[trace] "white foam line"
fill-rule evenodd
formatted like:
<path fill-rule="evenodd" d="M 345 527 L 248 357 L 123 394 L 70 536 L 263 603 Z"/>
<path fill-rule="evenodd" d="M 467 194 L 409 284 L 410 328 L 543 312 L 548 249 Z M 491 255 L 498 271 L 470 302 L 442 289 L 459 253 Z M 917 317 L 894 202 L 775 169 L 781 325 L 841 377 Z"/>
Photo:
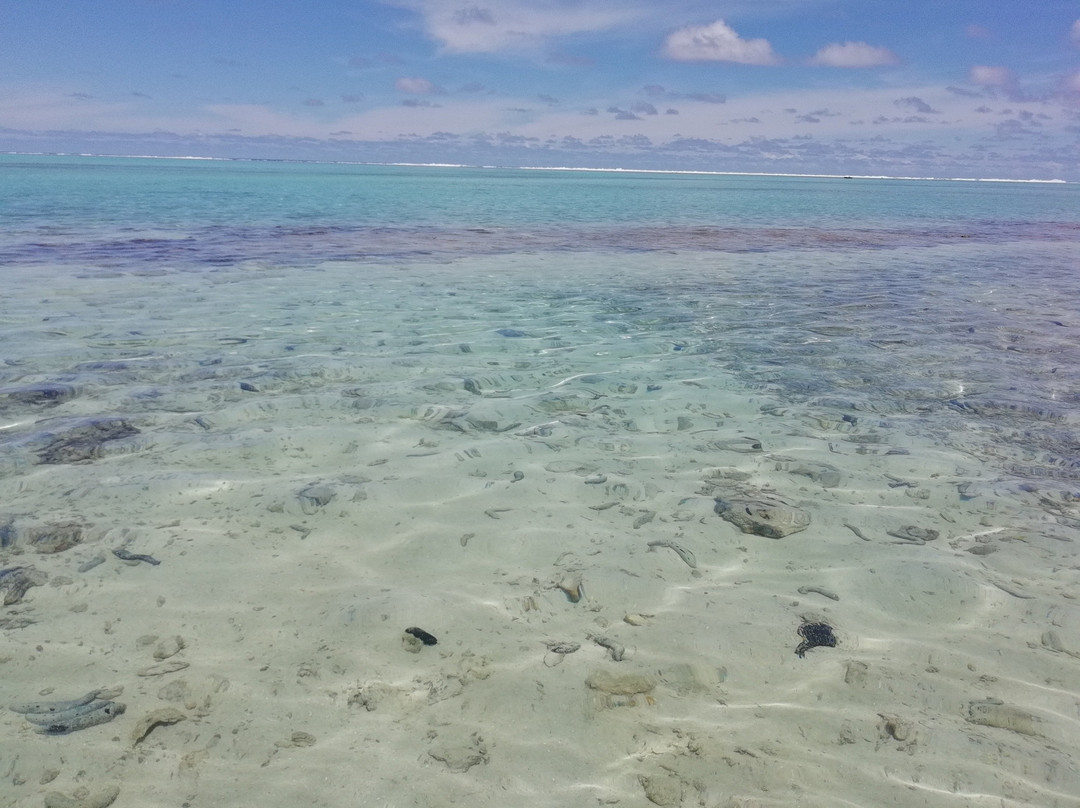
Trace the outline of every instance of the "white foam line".
<path fill-rule="evenodd" d="M 298 160 L 260 158 L 125 154 L 101 154 L 89 153 L 4 151 L 0 154 L 28 156 L 66 156 L 108 158 L 217 161 L 227 162 L 280 163 L 431 168 L 448 168 L 485 170 L 562 171 L 607 173 L 771 177 L 848 179 L 855 180 L 887 180 L 955 182 L 1031 183 L 1036 184 L 1068 184 L 1067 180 L 1034 178 L 1025 179 L 958 177 L 907 176 L 901 175 L 858 175 L 815 173 L 744 172 L 677 169 L 640 169 L 562 166 L 526 166 L 476 165 L 453 163 L 434 163 Z"/>

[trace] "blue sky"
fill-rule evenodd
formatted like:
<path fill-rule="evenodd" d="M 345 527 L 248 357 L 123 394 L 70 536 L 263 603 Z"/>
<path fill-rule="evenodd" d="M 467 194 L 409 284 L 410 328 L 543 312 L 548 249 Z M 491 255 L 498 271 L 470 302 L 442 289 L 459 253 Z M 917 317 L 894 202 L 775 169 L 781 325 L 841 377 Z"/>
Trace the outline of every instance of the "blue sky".
<path fill-rule="evenodd" d="M 1080 178 L 1080 4 L 1074 0 L 370 0 L 314 0 L 272 3 L 253 0 L 13 0 L 0 5 L 0 149 L 353 160 L 1029 178 Z"/>

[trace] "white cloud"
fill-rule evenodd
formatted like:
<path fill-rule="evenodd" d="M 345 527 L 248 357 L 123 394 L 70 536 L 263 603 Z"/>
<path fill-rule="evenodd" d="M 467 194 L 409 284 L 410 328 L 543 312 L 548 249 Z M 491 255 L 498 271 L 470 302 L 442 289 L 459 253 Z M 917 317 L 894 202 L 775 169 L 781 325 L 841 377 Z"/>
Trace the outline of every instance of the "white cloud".
<path fill-rule="evenodd" d="M 397 91 L 412 94 L 432 94 L 437 92 L 436 86 L 426 79 L 418 77 L 401 77 L 396 80 L 394 86 Z"/>
<path fill-rule="evenodd" d="M 1002 94 L 1001 86 L 1015 80 L 1009 70 L 981 65 L 968 92 L 959 94 L 945 87 L 924 84 L 866 89 L 822 87 L 730 95 L 723 104 L 714 95 L 682 92 L 658 85 L 588 99 L 563 98 L 558 107 L 539 102 L 534 95 L 518 98 L 482 94 L 404 95 L 417 106 L 387 101 L 384 106 L 358 107 L 333 104 L 314 110 L 294 102 L 283 110 L 248 104 L 216 104 L 161 118 L 156 106 L 125 98 L 123 106 L 96 99 L 74 98 L 81 86 L 34 88 L 0 84 L 0 125 L 21 129 L 141 133 L 172 132 L 197 144 L 201 138 L 299 138 L 305 141 L 290 148 L 321 148 L 315 141 L 385 143 L 428 138 L 436 147 L 451 133 L 449 142 L 466 143 L 475 138 L 520 138 L 541 143 L 564 138 L 648 138 L 656 148 L 654 166 L 666 165 L 665 145 L 695 139 L 725 149 L 734 144 L 787 139 L 811 159 L 814 149 L 844 148 L 858 141 L 870 148 L 876 139 L 889 138 L 895 145 L 937 143 L 942 155 L 964 157 L 970 144 L 997 137 L 1008 138 L 994 164 L 1021 172 L 1024 161 L 1034 159 L 1025 142 L 1063 154 L 1076 145 L 1067 109 L 1080 107 L 1080 70 L 1063 77 L 1054 101 L 1062 106 L 1060 115 L 1046 100 L 1010 100 L 1011 116 L 1021 123 L 1001 126 L 1002 117 L 979 111 L 989 89 Z M 880 173 L 911 173 L 882 152 Z M 1075 178 L 1075 168 L 1029 170 L 1029 175 L 1066 173 Z M 1056 112 L 1039 126 L 1025 118 L 1029 113 L 1037 118 L 1045 111 Z M 679 114 L 666 114 L 669 102 L 676 106 Z M 584 114 L 588 102 L 601 112 Z M 437 110 L 426 99 L 443 101 Z M 438 160 L 437 149 L 424 159 Z M 459 159 L 451 149 L 446 160 Z"/>
<path fill-rule="evenodd" d="M 864 68 L 896 64 L 899 60 L 895 53 L 887 48 L 872 46 L 864 42 L 855 42 L 849 41 L 842 43 L 831 43 L 820 49 L 811 60 L 811 64 L 825 66 L 848 68 Z"/>
<path fill-rule="evenodd" d="M 1058 96 L 1063 103 L 1074 108 L 1080 108 L 1080 69 L 1061 77 L 1058 86 Z"/>
<path fill-rule="evenodd" d="M 610 29 L 640 17 L 640 12 L 620 3 L 584 4 L 576 0 L 429 0 L 383 0 L 413 10 L 421 15 L 427 35 L 442 44 L 446 51 L 457 53 L 492 53 L 511 50 L 531 50 L 543 45 L 549 38 Z"/>
<path fill-rule="evenodd" d="M 322 139 L 347 130 L 361 140 L 395 138 L 409 132 L 425 138 L 443 130 L 466 136 L 490 131 L 542 138 L 564 135 L 585 138 L 611 133 L 646 136 L 661 144 L 675 137 L 742 138 L 768 131 L 772 137 L 794 137 L 806 133 L 806 125 L 784 109 L 795 108 L 820 119 L 814 126 L 815 137 L 844 137 L 852 130 L 850 121 L 897 114 L 896 99 L 915 98 L 942 112 L 952 126 L 959 111 L 955 97 L 944 89 L 922 86 L 881 88 L 877 90 L 827 89 L 726 97 L 700 93 L 678 93 L 656 85 L 645 104 L 636 90 L 623 97 L 608 97 L 595 106 L 610 113 L 582 114 L 583 108 L 564 99 L 558 107 L 538 102 L 534 97 L 513 98 L 471 94 L 436 96 L 409 94 L 405 98 L 422 104 L 404 106 L 395 101 L 359 110 L 351 105 L 330 105 L 316 110 L 300 105 L 281 110 L 259 104 L 215 104 L 165 116 L 134 100 L 121 105 L 92 100 L 72 100 L 72 87 L 53 87 L 47 93 L 0 83 L 0 126 L 29 130 L 43 129 L 115 132 L 239 133 L 245 136 L 278 136 Z M 443 100 L 438 110 L 423 105 L 430 97 Z M 680 114 L 661 114 L 672 101 Z M 964 97 L 962 107 L 974 102 Z"/>
<path fill-rule="evenodd" d="M 982 86 L 1004 88 L 1015 86 L 1015 79 L 1011 71 L 1004 67 L 978 65 L 971 68 L 969 72 L 969 79 L 972 83 Z"/>
<path fill-rule="evenodd" d="M 981 87 L 992 93 L 1001 92 L 1006 98 L 1016 101 L 1030 100 L 1026 94 L 1022 92 L 1016 75 L 1007 67 L 978 65 L 970 69 L 968 78 L 971 83 Z"/>
<path fill-rule="evenodd" d="M 1080 17 L 1073 24 L 1070 30 L 1070 38 L 1073 43 L 1080 46 Z"/>
<path fill-rule="evenodd" d="M 766 39 L 743 39 L 720 18 L 707 26 L 689 26 L 672 32 L 665 40 L 663 54 L 669 58 L 679 61 L 723 61 L 759 65 L 774 65 L 780 62 Z"/>

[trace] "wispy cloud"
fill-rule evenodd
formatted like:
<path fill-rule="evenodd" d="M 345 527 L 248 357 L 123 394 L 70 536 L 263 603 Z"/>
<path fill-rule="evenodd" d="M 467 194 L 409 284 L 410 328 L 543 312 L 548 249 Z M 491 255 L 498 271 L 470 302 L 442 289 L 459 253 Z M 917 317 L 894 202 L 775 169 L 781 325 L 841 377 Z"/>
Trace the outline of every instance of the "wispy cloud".
<path fill-rule="evenodd" d="M 743 39 L 721 18 L 708 25 L 684 27 L 669 34 L 665 41 L 662 52 L 667 58 L 679 61 L 722 61 L 755 65 L 773 65 L 781 63 L 766 39 Z"/>
<path fill-rule="evenodd" d="M 727 99 L 726 94 L 697 92 L 693 93 L 683 93 L 670 90 L 661 85 L 651 84 L 642 88 L 642 92 L 649 97 L 667 100 L 688 100 L 716 104 L 726 103 Z"/>
<path fill-rule="evenodd" d="M 1016 76 L 1007 68 L 999 66 L 976 65 L 970 69 L 968 78 L 971 83 L 994 92 L 1000 91 L 1008 98 L 1016 100 L 1023 99 Z"/>
<path fill-rule="evenodd" d="M 0 85 L 0 125 L 11 128 L 32 130 L 57 128 L 72 129 L 107 129 L 117 121 L 130 119 L 142 102 L 131 94 L 121 101 L 111 101 L 100 99 L 79 89 L 43 84 L 22 85 L 16 84 Z"/>
<path fill-rule="evenodd" d="M 450 53 L 494 53 L 518 49 L 533 50 L 543 47 L 551 38 L 604 30 L 619 26 L 639 17 L 640 13 L 627 4 L 599 6 L 566 0 L 498 0 L 470 3 L 459 0 L 383 0 L 387 2 L 416 11 L 421 17 L 426 34 Z"/>
<path fill-rule="evenodd" d="M 810 63 L 815 65 L 845 68 L 866 68 L 898 64 L 899 58 L 888 48 L 872 46 L 864 42 L 849 41 L 829 44 L 823 47 L 811 58 Z"/>
<path fill-rule="evenodd" d="M 910 96 L 894 100 L 894 104 L 899 107 L 908 108 L 923 114 L 940 114 L 940 110 L 934 108 L 920 97 L 916 96 Z"/>
<path fill-rule="evenodd" d="M 648 85 L 629 98 L 603 104 L 594 115 L 568 105 L 546 106 L 525 98 L 521 107 L 507 105 L 505 97 L 447 95 L 444 108 L 424 106 L 429 96 L 411 95 L 421 106 L 394 104 L 360 111 L 330 104 L 316 118 L 295 108 L 286 114 L 259 105 L 212 105 L 185 119 L 143 116 L 135 107 L 100 109 L 109 131 L 81 132 L 78 148 L 115 153 L 171 153 L 382 160 L 488 162 L 565 165 L 730 168 L 734 170 L 781 170 L 851 172 L 858 166 L 875 173 L 975 176 L 1054 176 L 1075 174 L 1075 137 L 1048 135 L 1068 129 L 1068 118 L 1047 114 L 1044 101 L 1010 101 L 1007 109 L 992 110 L 980 105 L 985 100 L 927 85 L 870 89 L 844 88 L 815 93 L 813 107 L 802 92 L 734 96 L 725 105 L 681 98 L 679 116 L 648 103 L 673 94 L 659 85 Z M 73 101 L 57 87 L 50 95 L 21 99 L 23 109 L 33 106 L 36 133 L 0 128 L 0 141 L 10 148 L 33 142 L 40 148 L 74 142 L 70 126 L 94 101 Z M 0 122 L 13 121 L 11 87 L 0 87 Z M 944 128 L 950 133 L 947 140 L 927 136 Z M 1080 74 L 1073 76 L 1072 86 L 1080 93 Z M 25 126 L 32 117 L 13 118 Z"/>
<path fill-rule="evenodd" d="M 395 82 L 394 86 L 397 91 L 409 94 L 419 95 L 440 94 L 444 91 L 428 80 L 420 77 L 400 77 Z"/>
<path fill-rule="evenodd" d="M 1059 82 L 1057 90 L 1058 95 L 1064 103 L 1076 109 L 1080 109 L 1080 70 L 1076 70 L 1062 77 Z M 1080 116 L 1078 116 L 1078 123 L 1080 123 Z"/>
<path fill-rule="evenodd" d="M 1004 87 L 1014 85 L 1015 79 L 1012 73 L 1007 67 L 978 65 L 972 67 L 969 72 L 969 80 L 973 83 L 981 86 L 996 87 Z"/>

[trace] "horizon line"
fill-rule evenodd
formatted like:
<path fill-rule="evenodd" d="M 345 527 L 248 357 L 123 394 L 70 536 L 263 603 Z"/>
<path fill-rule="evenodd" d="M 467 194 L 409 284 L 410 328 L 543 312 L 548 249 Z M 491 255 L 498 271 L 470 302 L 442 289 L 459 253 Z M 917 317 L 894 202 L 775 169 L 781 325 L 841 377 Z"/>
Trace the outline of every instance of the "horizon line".
<path fill-rule="evenodd" d="M 435 168 L 453 168 L 537 171 L 565 171 L 603 173 L 626 173 L 725 176 L 743 176 L 809 178 L 954 182 L 982 182 L 1056 184 L 1073 184 L 1064 179 L 1027 179 L 850 174 L 717 171 L 701 169 L 676 169 L 568 166 L 544 166 L 422 162 L 324 160 L 291 158 L 241 157 L 220 157 L 189 155 L 117 154 L 83 152 L 46 152 L 0 151 L 0 155 L 19 156 L 71 157 L 242 162 L 294 163 L 299 164 Z"/>

